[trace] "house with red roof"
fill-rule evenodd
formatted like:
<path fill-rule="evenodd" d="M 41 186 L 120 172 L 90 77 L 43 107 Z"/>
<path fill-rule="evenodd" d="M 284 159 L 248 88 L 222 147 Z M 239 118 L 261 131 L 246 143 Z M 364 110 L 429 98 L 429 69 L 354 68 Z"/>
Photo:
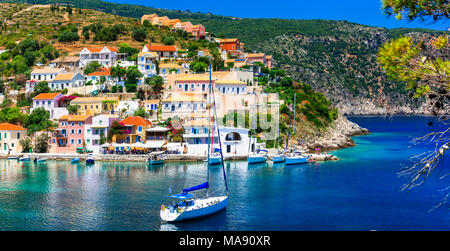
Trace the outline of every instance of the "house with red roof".
<path fill-rule="evenodd" d="M 194 35 L 195 39 L 204 39 L 205 37 L 206 32 L 205 27 L 201 24 L 196 25 L 192 26 L 192 34 Z"/>
<path fill-rule="evenodd" d="M 21 153 L 23 149 L 21 145 L 20 144 L 20 140 L 25 138 L 27 135 L 27 129 L 26 129 L 21 126 L 8 123 L 0 123 L 0 154 L 17 154 Z"/>
<path fill-rule="evenodd" d="M 155 52 L 161 60 L 162 59 L 169 58 L 173 58 L 178 56 L 178 51 L 176 47 L 174 46 L 164 46 L 148 44 L 143 47 L 142 52 Z"/>
<path fill-rule="evenodd" d="M 80 67 L 84 67 L 88 64 L 94 61 L 98 61 L 97 62 L 105 67 L 110 67 L 115 65 L 117 61 L 117 59 L 119 52 L 116 48 L 108 46 L 103 46 L 105 47 L 91 48 L 84 48 L 80 53 Z"/>
<path fill-rule="evenodd" d="M 49 112 L 50 114 L 50 119 L 57 119 L 62 116 L 68 114 L 68 113 L 67 109 L 63 107 L 59 107 L 59 100 L 64 97 L 64 95 L 60 93 L 42 93 L 33 98 L 33 104 L 31 110 L 31 112 L 36 109 L 39 108 L 43 108 Z"/>
<path fill-rule="evenodd" d="M 86 144 L 85 139 L 85 135 L 86 129 L 88 125 L 92 124 L 92 116 L 88 115 L 66 115 L 58 118 L 58 128 L 54 130 L 50 140 L 50 152 L 55 153 L 76 153 L 78 148 L 84 148 Z"/>
<path fill-rule="evenodd" d="M 107 82 L 108 81 L 113 81 L 113 79 L 111 75 L 111 68 L 102 68 L 97 71 L 86 75 L 86 80 L 88 81 L 92 81 L 92 83 L 95 83 L 100 82 L 102 76 L 104 76 Z"/>
<path fill-rule="evenodd" d="M 146 130 L 152 128 L 152 123 L 148 120 L 139 116 L 130 116 L 119 122 L 122 126 L 123 124 L 123 129 L 122 134 L 118 134 L 113 136 L 113 140 L 112 141 L 116 143 L 120 143 L 133 144 L 138 142 L 145 143 L 146 137 Z"/>

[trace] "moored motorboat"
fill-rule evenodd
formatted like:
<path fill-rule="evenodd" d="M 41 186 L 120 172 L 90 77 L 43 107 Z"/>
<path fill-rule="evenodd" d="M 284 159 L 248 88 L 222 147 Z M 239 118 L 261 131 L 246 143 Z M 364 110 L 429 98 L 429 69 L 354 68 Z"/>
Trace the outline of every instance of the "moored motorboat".
<path fill-rule="evenodd" d="M 72 158 L 71 161 L 71 163 L 79 163 L 80 159 L 81 158 Z"/>
<path fill-rule="evenodd" d="M 252 164 L 263 163 L 267 161 L 267 150 L 258 150 L 257 153 L 251 154 L 249 155 L 248 160 L 248 164 Z"/>
<path fill-rule="evenodd" d="M 303 155 L 301 151 L 297 151 L 287 156 L 286 157 L 286 165 L 293 165 L 300 164 L 304 164 L 308 162 L 308 157 L 304 155 Z"/>
<path fill-rule="evenodd" d="M 163 165 L 165 160 L 166 160 L 166 155 L 165 157 L 164 152 L 156 152 L 154 153 L 150 153 L 148 157 L 148 161 L 149 165 Z"/>
<path fill-rule="evenodd" d="M 34 161 L 35 162 L 39 163 L 46 162 L 46 158 L 40 157 L 42 158 L 35 158 Z"/>
<path fill-rule="evenodd" d="M 87 165 L 91 165 L 95 164 L 95 161 L 92 154 L 89 154 L 87 160 L 86 158 L 86 163 Z"/>
<path fill-rule="evenodd" d="M 19 158 L 19 161 L 30 161 L 31 159 L 28 155 L 27 157 L 23 157 Z"/>

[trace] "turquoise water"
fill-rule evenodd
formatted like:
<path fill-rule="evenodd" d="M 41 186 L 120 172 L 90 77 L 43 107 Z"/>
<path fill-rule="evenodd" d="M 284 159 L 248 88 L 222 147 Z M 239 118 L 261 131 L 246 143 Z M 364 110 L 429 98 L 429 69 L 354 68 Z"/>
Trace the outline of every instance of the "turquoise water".
<path fill-rule="evenodd" d="M 145 163 L 96 163 L 93 167 L 61 161 L 49 161 L 45 164 L 24 163 L 13 160 L 0 160 L 0 230 L 7 230 L 376 230 L 450 230 L 450 218 L 447 207 L 429 212 L 431 208 L 439 202 L 446 193 L 439 189 L 446 188 L 447 182 L 438 178 L 449 168 L 449 159 L 444 160 L 441 166 L 425 185 L 411 191 L 401 192 L 400 188 L 407 180 L 397 174 L 410 156 L 423 150 L 430 146 L 411 147 L 410 140 L 430 130 L 426 125 L 430 118 L 418 117 L 397 117 L 389 118 L 367 117 L 350 118 L 370 130 L 372 134 L 354 138 L 358 146 L 333 152 L 342 160 L 337 161 L 285 167 L 281 165 L 268 164 L 248 166 L 246 162 L 226 162 L 226 169 L 229 178 L 230 198 L 227 210 L 209 217 L 190 222 L 174 224 L 161 224 L 159 217 L 159 210 L 162 202 L 167 202 L 168 187 L 174 192 L 204 182 L 207 168 L 203 163 L 172 163 L 156 168 L 149 168 Z M 221 167 L 212 167 L 211 172 L 212 190 L 220 191 L 223 187 Z"/>

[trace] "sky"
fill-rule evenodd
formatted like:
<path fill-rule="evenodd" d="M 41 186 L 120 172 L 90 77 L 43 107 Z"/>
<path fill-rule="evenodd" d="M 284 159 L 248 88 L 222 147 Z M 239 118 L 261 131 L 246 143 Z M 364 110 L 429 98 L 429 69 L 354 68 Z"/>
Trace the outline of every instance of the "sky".
<path fill-rule="evenodd" d="M 423 22 L 416 21 L 410 22 L 403 20 L 399 21 L 393 17 L 389 17 L 383 14 L 381 7 L 381 0 L 275 0 L 249 0 L 231 1 L 199 0 L 135 0 L 131 1 L 123 0 L 104 0 L 109 2 L 135 4 L 158 8 L 176 10 L 189 10 L 193 12 L 211 13 L 216 15 L 231 16 L 243 18 L 273 18 L 296 19 L 314 19 L 337 20 L 345 20 L 351 22 L 373 26 L 392 28 L 408 27 L 409 28 L 426 28 L 440 30 L 446 30 L 450 28 L 450 20 L 437 23 Z"/>

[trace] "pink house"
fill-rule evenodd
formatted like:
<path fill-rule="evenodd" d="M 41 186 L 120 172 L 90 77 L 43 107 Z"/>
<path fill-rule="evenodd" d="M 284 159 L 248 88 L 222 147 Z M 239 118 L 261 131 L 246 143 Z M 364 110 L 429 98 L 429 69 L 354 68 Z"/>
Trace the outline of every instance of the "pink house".
<path fill-rule="evenodd" d="M 196 39 L 201 39 L 205 38 L 205 33 L 206 31 L 204 26 L 200 24 L 192 26 L 192 33 Z"/>
<path fill-rule="evenodd" d="M 179 23 L 175 24 L 174 28 L 179 29 L 181 29 L 189 33 L 193 32 L 192 31 L 192 28 L 193 26 L 191 22 L 181 22 L 183 23 Z"/>
<path fill-rule="evenodd" d="M 59 118 L 58 128 L 54 132 L 51 138 L 50 147 L 50 153 L 77 153 L 77 148 L 85 147 L 85 131 L 86 125 L 92 124 L 92 116 L 84 115 L 66 115 Z"/>

